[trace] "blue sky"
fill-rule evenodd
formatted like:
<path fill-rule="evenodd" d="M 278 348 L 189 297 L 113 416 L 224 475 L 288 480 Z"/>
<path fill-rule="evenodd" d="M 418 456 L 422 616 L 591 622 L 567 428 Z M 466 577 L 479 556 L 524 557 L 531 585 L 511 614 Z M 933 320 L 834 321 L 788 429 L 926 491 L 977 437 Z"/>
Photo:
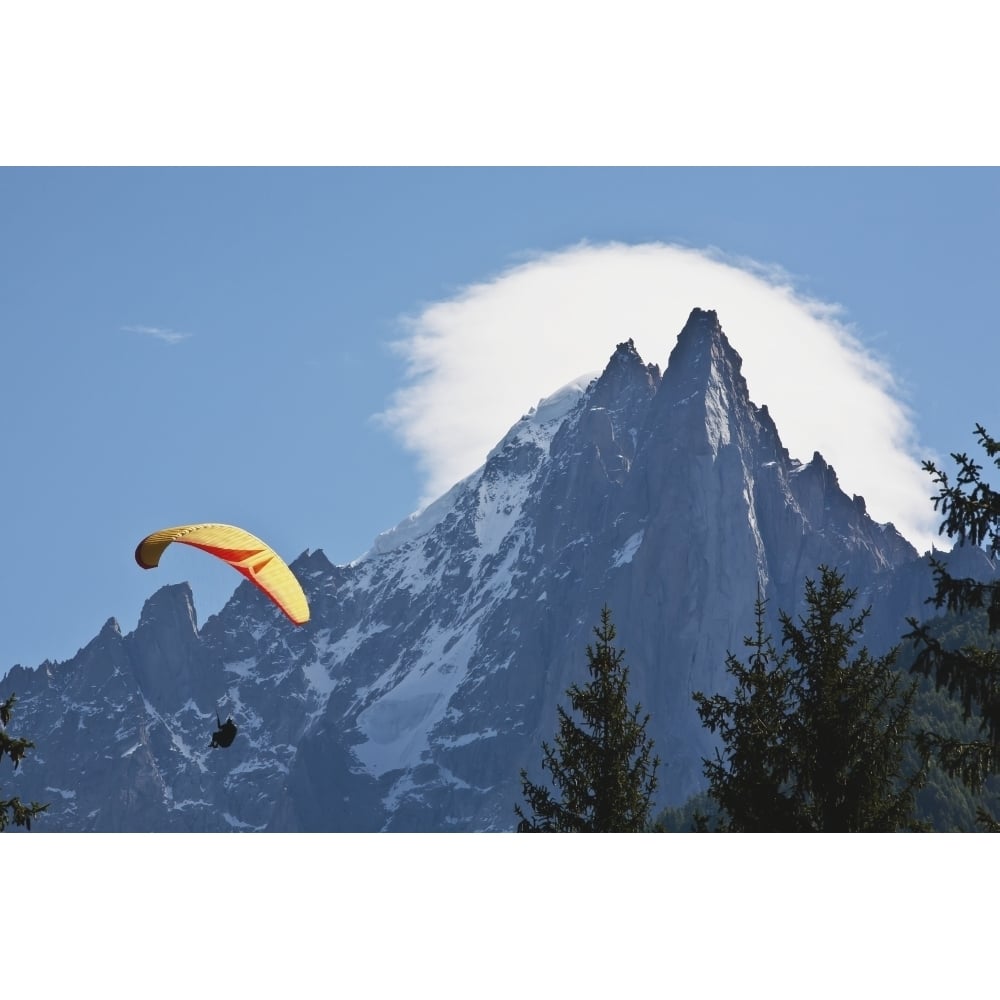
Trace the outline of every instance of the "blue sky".
<path fill-rule="evenodd" d="M 635 292 L 621 301 L 621 322 L 614 322 L 615 283 L 607 332 L 573 329 L 543 293 L 527 307 L 554 313 L 542 338 L 559 363 L 503 323 L 523 321 L 502 294 L 511 273 L 588 250 L 669 247 L 738 271 L 752 261 L 770 284 L 792 289 L 796 299 L 840 306 L 836 321 L 896 380 L 890 395 L 908 408 L 910 451 L 920 457 L 973 448 L 972 425 L 1000 426 L 994 386 L 1000 350 L 994 328 L 1000 172 L 988 169 L 494 169 L 8 168 L 0 171 L 1 462 L 7 478 L 7 572 L 3 575 L 0 668 L 69 657 L 113 615 L 130 631 L 147 596 L 168 581 L 190 579 L 201 619 L 221 606 L 240 579 L 191 550 L 170 551 L 158 570 L 142 573 L 132 561 L 133 547 L 146 532 L 175 523 L 210 519 L 239 523 L 267 539 L 290 560 L 308 547 L 346 563 L 435 492 L 434 476 L 470 473 L 508 426 L 547 392 L 604 363 L 635 320 Z M 500 289 L 486 329 L 474 311 L 440 342 L 466 365 L 437 381 L 408 376 L 407 353 L 391 345 L 428 330 L 434 305 L 469 303 L 471 288 Z M 656 320 L 660 342 L 637 343 L 646 360 L 664 364 L 688 307 L 714 308 L 746 365 L 754 401 L 771 404 L 748 371 L 757 349 L 747 338 L 753 319 L 711 301 L 684 301 L 682 311 Z M 406 442 L 406 426 L 382 419 L 402 389 L 417 384 L 446 421 L 433 444 Z M 450 399 L 488 363 L 474 457 L 436 470 L 469 414 L 455 413 Z M 822 419 L 870 448 L 848 398 L 822 405 Z M 780 373 L 786 382 L 825 378 L 806 364 Z M 485 337 L 514 359 L 509 369 L 486 350 Z M 843 488 L 869 496 L 872 482 L 845 482 Z M 787 442 L 793 420 L 775 416 Z"/>

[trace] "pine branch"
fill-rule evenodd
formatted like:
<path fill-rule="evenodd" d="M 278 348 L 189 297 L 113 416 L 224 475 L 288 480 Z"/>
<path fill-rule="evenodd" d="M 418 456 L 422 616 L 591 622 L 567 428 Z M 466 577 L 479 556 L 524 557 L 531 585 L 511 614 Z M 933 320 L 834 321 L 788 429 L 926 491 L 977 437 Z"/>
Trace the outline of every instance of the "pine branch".
<path fill-rule="evenodd" d="M 34 748 L 34 742 L 23 738 L 12 738 L 4 731 L 10 722 L 17 696 L 12 693 L 0 706 L 0 752 L 0 760 L 5 755 L 10 758 L 16 772 L 27 750 Z M 33 802 L 29 805 L 23 804 L 18 796 L 7 800 L 0 800 L 0 831 L 4 830 L 13 819 L 14 825 L 24 827 L 30 831 L 32 820 L 48 808 L 48 804 Z"/>

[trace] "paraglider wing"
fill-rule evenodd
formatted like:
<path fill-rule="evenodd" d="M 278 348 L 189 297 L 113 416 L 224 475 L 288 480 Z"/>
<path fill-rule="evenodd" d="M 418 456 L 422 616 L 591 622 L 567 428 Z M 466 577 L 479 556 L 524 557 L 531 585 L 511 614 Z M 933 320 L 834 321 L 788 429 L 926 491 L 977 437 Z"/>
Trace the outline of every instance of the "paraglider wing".
<path fill-rule="evenodd" d="M 298 626 L 307 622 L 310 616 L 307 600 L 299 583 L 285 562 L 263 541 L 239 527 L 221 524 L 195 524 L 168 528 L 152 533 L 141 541 L 135 551 L 136 562 L 144 569 L 151 569 L 157 566 L 165 548 L 175 541 L 196 547 L 226 562 L 259 588 Z"/>

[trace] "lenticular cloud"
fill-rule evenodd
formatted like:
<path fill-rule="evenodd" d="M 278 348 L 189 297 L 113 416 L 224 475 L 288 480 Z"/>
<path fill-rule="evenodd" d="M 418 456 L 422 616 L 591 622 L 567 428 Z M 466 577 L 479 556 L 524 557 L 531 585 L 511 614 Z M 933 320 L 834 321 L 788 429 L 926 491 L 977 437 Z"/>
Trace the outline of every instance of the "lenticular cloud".
<path fill-rule="evenodd" d="M 742 356 L 751 399 L 768 407 L 790 455 L 806 461 L 818 450 L 833 465 L 845 492 L 863 495 L 875 520 L 890 521 L 921 550 L 936 538 L 926 478 L 917 459 L 912 422 L 889 369 L 839 320 L 840 308 L 799 295 L 785 273 L 752 262 L 665 244 L 580 246 L 530 258 L 404 320 L 405 335 L 396 345 L 408 362 L 407 384 L 397 392 L 383 418 L 416 456 L 425 478 L 425 504 L 480 466 L 490 448 L 527 409 L 582 373 L 602 370 L 619 342 L 632 338 L 643 359 L 663 366 L 692 308 L 715 309 L 731 344 Z"/>

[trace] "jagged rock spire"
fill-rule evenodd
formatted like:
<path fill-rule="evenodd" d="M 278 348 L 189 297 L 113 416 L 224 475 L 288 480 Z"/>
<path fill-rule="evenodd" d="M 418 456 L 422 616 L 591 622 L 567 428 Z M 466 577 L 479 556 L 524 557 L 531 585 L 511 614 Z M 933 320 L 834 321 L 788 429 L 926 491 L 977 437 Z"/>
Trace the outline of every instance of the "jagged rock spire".
<path fill-rule="evenodd" d="M 742 375 L 742 358 L 729 342 L 714 310 L 693 309 L 671 352 L 664 376 L 664 388 L 670 387 L 673 402 L 685 397 L 683 393 L 709 389 L 714 384 L 722 384 L 734 390 L 740 399 L 750 401 L 745 380 Z"/>

